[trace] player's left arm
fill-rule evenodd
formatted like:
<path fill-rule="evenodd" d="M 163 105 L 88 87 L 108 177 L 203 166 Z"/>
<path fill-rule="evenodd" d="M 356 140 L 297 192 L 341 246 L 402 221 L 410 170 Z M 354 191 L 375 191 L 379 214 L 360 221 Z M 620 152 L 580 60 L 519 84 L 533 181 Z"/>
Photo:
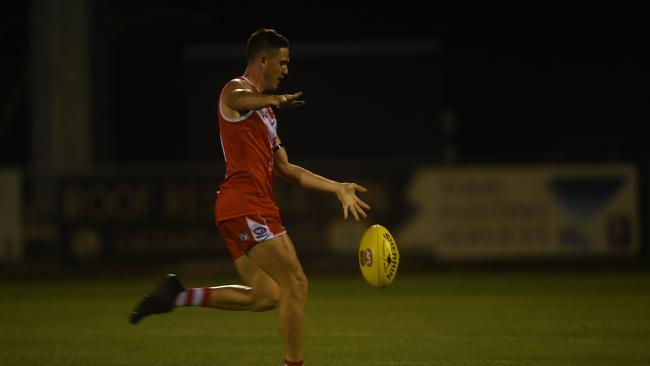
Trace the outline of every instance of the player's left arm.
<path fill-rule="evenodd" d="M 296 184 L 302 187 L 317 190 L 334 193 L 342 204 L 344 219 L 348 218 L 348 212 L 351 212 L 357 222 L 360 216 L 366 218 L 367 216 L 364 209 L 370 210 L 369 205 L 356 196 L 356 192 L 366 192 L 367 189 L 355 183 L 342 183 L 324 177 L 314 173 L 304 168 L 289 162 L 287 153 L 285 149 L 281 144 L 281 140 L 277 136 L 274 146 L 274 171 L 275 175 L 286 181 Z"/>

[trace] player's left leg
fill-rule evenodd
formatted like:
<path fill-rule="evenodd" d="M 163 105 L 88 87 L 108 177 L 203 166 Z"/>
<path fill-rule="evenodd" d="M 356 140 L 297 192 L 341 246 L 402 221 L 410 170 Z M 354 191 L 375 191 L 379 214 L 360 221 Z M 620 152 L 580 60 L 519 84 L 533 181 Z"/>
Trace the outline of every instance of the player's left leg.
<path fill-rule="evenodd" d="M 228 292 L 228 286 L 222 286 L 214 289 L 211 293 L 211 305 L 216 308 L 223 309 L 258 311 L 264 311 L 274 309 L 278 307 L 280 302 L 280 289 L 277 283 L 254 262 L 248 255 L 244 255 L 235 260 L 235 265 L 240 276 L 248 288 L 245 293 L 246 297 L 239 299 L 234 299 L 234 295 Z M 240 302 L 235 302 L 232 300 L 240 300 Z M 240 291 L 239 295 L 243 294 Z"/>
<path fill-rule="evenodd" d="M 179 279 L 173 274 L 168 274 L 162 282 L 150 293 L 144 296 L 144 298 L 139 302 L 131 313 L 129 319 L 130 323 L 135 324 L 148 315 L 166 313 L 171 311 L 174 306 L 174 301 L 179 293 L 181 293 L 185 290 Z"/>
<path fill-rule="evenodd" d="M 227 285 L 211 287 L 185 289 L 178 278 L 174 274 L 169 274 L 156 289 L 144 297 L 132 312 L 129 321 L 135 325 L 143 318 L 149 315 L 166 313 L 171 311 L 174 307 L 197 306 L 226 310 L 264 311 L 276 308 L 280 301 L 280 289 L 277 283 L 254 262 L 249 256 L 244 255 L 235 260 L 235 265 L 245 285 Z"/>
<path fill-rule="evenodd" d="M 224 310 L 264 311 L 276 308 L 279 304 L 280 300 L 280 289 L 277 283 L 246 255 L 243 255 L 235 260 L 236 267 L 245 285 L 227 285 L 204 288 L 191 289 L 184 293 L 179 294 L 176 301 L 176 306 L 201 306 Z"/>

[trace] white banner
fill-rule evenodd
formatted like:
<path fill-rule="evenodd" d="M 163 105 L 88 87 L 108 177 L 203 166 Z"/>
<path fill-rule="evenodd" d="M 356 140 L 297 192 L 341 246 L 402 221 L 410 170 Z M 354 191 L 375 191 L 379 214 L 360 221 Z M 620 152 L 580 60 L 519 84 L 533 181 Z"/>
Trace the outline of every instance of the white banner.
<path fill-rule="evenodd" d="M 640 251 L 637 176 L 635 166 L 626 164 L 603 165 L 565 165 L 468 167 L 450 168 L 428 167 L 417 170 L 406 189 L 407 200 L 413 208 L 412 216 L 394 235 L 401 247 L 428 250 L 439 259 L 482 259 L 515 257 L 635 255 Z"/>

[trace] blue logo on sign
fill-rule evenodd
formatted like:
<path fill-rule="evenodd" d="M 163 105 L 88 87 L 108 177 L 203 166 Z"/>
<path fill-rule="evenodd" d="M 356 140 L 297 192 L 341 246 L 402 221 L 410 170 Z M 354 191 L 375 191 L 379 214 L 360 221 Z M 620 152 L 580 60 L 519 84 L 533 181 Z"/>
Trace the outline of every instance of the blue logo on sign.
<path fill-rule="evenodd" d="M 618 191 L 624 183 L 624 178 L 619 176 L 608 176 L 604 177 L 591 177 L 557 178 L 551 181 L 548 186 L 553 193 L 557 201 L 564 210 L 573 220 L 573 224 L 567 227 L 561 228 L 559 240 L 561 244 L 566 247 L 583 248 L 587 248 L 591 246 L 593 242 L 592 238 L 584 232 L 584 226 L 588 224 L 591 219 L 603 209 L 609 201 Z"/>

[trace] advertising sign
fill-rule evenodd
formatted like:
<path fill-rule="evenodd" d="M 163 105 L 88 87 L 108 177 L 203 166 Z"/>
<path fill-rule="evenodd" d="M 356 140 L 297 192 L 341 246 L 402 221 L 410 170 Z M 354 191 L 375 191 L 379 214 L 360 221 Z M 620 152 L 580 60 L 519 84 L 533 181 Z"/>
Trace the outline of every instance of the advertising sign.
<path fill-rule="evenodd" d="M 426 249 L 439 259 L 467 259 L 554 256 L 632 255 L 638 253 L 640 249 L 636 168 L 631 165 L 617 164 L 613 165 L 561 165 L 508 167 L 504 166 L 450 168 L 431 167 L 418 169 L 405 190 L 406 198 L 414 208 L 414 213 L 400 228 L 396 236 L 402 247 Z"/>

